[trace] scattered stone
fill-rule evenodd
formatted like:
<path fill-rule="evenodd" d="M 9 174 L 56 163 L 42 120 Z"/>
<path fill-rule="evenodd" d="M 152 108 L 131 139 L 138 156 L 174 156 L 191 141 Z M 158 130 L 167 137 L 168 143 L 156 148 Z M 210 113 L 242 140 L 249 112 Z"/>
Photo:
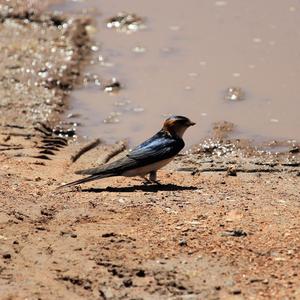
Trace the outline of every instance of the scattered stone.
<path fill-rule="evenodd" d="M 248 281 L 251 283 L 263 282 L 263 279 L 255 278 L 253 278 Z"/>
<path fill-rule="evenodd" d="M 60 280 L 64 281 L 69 282 L 74 285 L 81 286 L 85 289 L 88 290 L 90 290 L 92 288 L 92 284 L 91 280 L 87 279 L 83 279 L 76 276 L 72 277 L 74 276 L 65 275 L 58 278 L 58 280 Z"/>
<path fill-rule="evenodd" d="M 299 153 L 300 152 L 300 148 L 297 146 L 293 147 L 288 151 L 291 153 Z"/>
<path fill-rule="evenodd" d="M 236 101 L 240 101 L 245 99 L 245 94 L 241 88 L 237 87 L 231 87 L 227 89 L 225 96 L 225 100 Z"/>
<path fill-rule="evenodd" d="M 110 232 L 102 234 L 102 237 L 106 238 L 111 237 L 115 237 L 116 235 L 116 234 L 112 232 Z"/>
<path fill-rule="evenodd" d="M 214 142 L 210 140 L 211 141 L 206 141 L 201 145 L 202 149 L 202 151 L 206 154 L 210 154 L 212 155 L 217 154 L 217 156 L 220 156 L 225 154 L 231 151 L 232 149 L 232 144 L 231 146 L 230 144 L 228 149 L 227 145 L 223 145 L 220 143 L 216 141 Z"/>
<path fill-rule="evenodd" d="M 74 127 L 68 128 L 66 129 L 61 126 L 55 126 L 57 127 L 53 128 L 53 134 L 58 136 L 61 137 L 72 137 L 76 136 L 76 127 L 72 126 Z"/>
<path fill-rule="evenodd" d="M 133 283 L 131 279 L 129 277 L 128 279 L 124 279 L 123 282 L 124 286 L 127 287 L 131 287 Z"/>
<path fill-rule="evenodd" d="M 268 279 L 265 279 L 261 282 L 264 284 L 268 284 L 269 283 Z"/>
<path fill-rule="evenodd" d="M 11 254 L 9 253 L 5 253 L 1 256 L 5 259 L 11 259 Z"/>
<path fill-rule="evenodd" d="M 224 232 L 220 235 L 225 236 L 240 237 L 246 237 L 247 235 L 247 233 L 245 231 L 241 230 L 228 230 Z"/>
<path fill-rule="evenodd" d="M 42 208 L 40 214 L 41 212 L 41 215 L 48 217 L 53 217 L 55 213 L 54 209 Z"/>
<path fill-rule="evenodd" d="M 145 275 L 146 275 L 144 270 L 140 269 L 142 270 L 140 270 L 136 272 L 136 276 L 141 277 L 145 277 Z"/>
<path fill-rule="evenodd" d="M 229 167 L 227 170 L 226 175 L 229 176 L 237 176 L 237 173 L 236 168 L 232 166 L 233 167 Z"/>
<path fill-rule="evenodd" d="M 185 239 L 181 239 L 179 242 L 179 246 L 184 247 L 182 246 L 187 246 L 187 241 Z"/>
<path fill-rule="evenodd" d="M 114 78 L 110 81 L 112 82 L 109 82 L 105 84 L 104 83 L 104 88 L 103 88 L 105 92 L 110 93 L 115 93 L 119 92 L 122 87 L 120 82 L 115 79 L 117 78 Z"/>
<path fill-rule="evenodd" d="M 140 17 L 133 13 L 119 12 L 116 16 L 109 18 L 106 22 L 106 24 L 107 28 L 111 29 L 115 29 L 120 32 L 131 33 L 131 32 L 135 32 L 141 29 L 145 29 L 144 19 Z"/>
<path fill-rule="evenodd" d="M 62 236 L 68 236 L 74 238 L 78 237 L 76 236 L 78 235 L 72 232 L 65 231 L 61 231 L 60 234 Z"/>
<path fill-rule="evenodd" d="M 120 122 L 119 116 L 122 114 L 118 112 L 111 112 L 103 121 L 103 123 L 108 124 L 115 124 Z"/>
<path fill-rule="evenodd" d="M 36 226 L 35 229 L 41 231 L 46 231 L 46 228 L 42 226 Z"/>

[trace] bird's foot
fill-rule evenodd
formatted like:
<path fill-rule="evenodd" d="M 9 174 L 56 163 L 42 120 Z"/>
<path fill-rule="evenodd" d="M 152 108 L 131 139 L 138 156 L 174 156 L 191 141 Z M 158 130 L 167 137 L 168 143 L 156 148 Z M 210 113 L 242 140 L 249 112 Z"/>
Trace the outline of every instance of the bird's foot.
<path fill-rule="evenodd" d="M 161 185 L 161 183 L 156 179 L 156 175 L 154 179 L 153 176 L 151 179 L 151 173 L 149 179 L 145 176 L 139 176 L 144 180 L 143 184 L 146 185 L 154 184 Z"/>
<path fill-rule="evenodd" d="M 162 185 L 162 183 L 160 181 L 156 180 L 152 180 L 151 183 L 154 183 L 158 185 Z"/>
<path fill-rule="evenodd" d="M 144 180 L 143 183 L 145 185 L 147 185 L 152 183 L 152 181 L 148 179 L 148 178 L 144 176 L 139 176 Z"/>

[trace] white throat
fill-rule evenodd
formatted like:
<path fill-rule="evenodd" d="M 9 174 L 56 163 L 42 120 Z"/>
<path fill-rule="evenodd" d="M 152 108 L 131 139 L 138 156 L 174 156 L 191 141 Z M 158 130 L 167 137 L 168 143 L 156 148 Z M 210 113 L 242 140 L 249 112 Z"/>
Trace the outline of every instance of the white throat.
<path fill-rule="evenodd" d="M 187 127 L 179 127 L 181 128 L 177 128 L 175 132 L 176 135 L 181 138 L 183 137 L 183 135 L 187 129 Z"/>

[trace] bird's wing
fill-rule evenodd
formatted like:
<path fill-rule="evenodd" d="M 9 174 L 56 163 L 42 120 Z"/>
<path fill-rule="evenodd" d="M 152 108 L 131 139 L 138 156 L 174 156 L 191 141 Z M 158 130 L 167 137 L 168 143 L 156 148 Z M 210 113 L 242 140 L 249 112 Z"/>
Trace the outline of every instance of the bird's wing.
<path fill-rule="evenodd" d="M 139 162 L 141 165 L 145 165 L 153 163 L 162 160 L 170 158 L 174 156 L 180 152 L 184 146 L 184 143 L 182 139 L 178 139 L 167 136 L 160 132 L 137 147 L 132 150 L 127 156 L 132 159 Z"/>

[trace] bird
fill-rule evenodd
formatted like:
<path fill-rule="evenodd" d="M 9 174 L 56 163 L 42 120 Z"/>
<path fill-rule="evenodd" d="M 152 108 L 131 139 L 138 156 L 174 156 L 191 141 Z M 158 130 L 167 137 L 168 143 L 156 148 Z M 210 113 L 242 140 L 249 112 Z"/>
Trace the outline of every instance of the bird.
<path fill-rule="evenodd" d="M 118 176 L 124 176 L 128 177 L 139 176 L 145 179 L 149 182 L 160 184 L 157 180 L 157 170 L 163 167 L 173 160 L 176 155 L 184 148 L 185 144 L 182 137 L 187 128 L 196 124 L 186 117 L 182 116 L 171 116 L 165 120 L 162 129 L 154 135 L 136 147 L 126 155 L 126 156 L 115 161 L 98 167 L 76 171 L 75 174 L 86 175 L 90 176 L 60 186 L 59 188 L 72 186 L 104 178 Z M 150 175 L 148 180 L 145 175 Z"/>

